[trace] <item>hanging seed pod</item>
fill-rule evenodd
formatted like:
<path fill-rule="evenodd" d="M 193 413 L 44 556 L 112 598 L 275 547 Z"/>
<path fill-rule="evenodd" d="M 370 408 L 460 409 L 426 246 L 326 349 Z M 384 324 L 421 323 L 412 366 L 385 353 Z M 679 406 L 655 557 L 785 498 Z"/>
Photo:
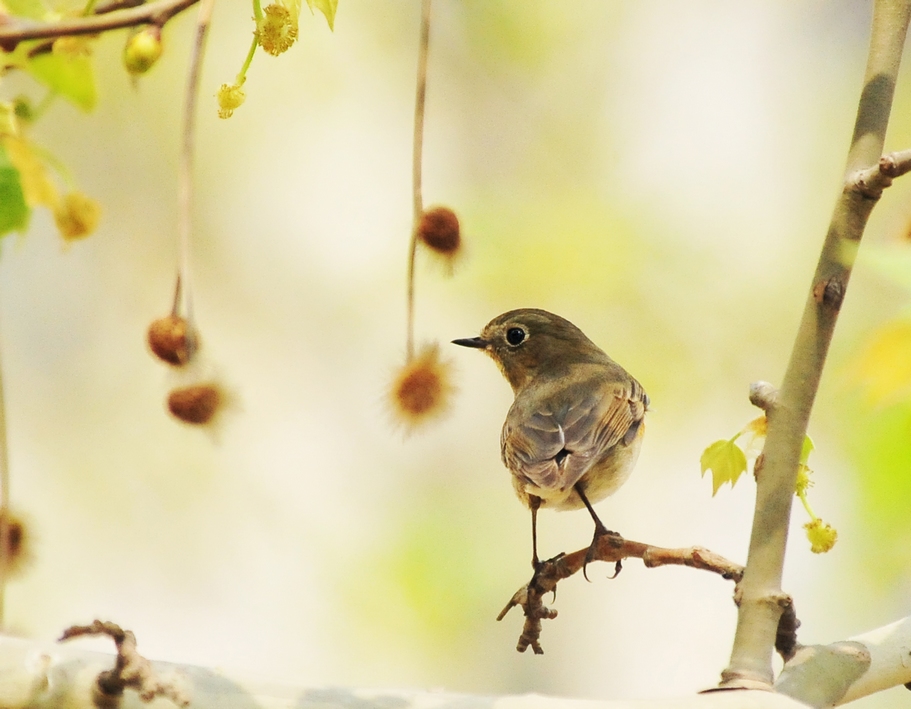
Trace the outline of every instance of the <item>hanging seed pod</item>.
<path fill-rule="evenodd" d="M 451 365 L 440 358 L 438 345 L 434 343 L 424 346 L 415 357 L 396 372 L 388 395 L 392 413 L 397 423 L 402 423 L 409 432 L 425 422 L 433 419 L 446 412 L 454 390 L 452 383 Z"/>
<path fill-rule="evenodd" d="M 169 394 L 167 402 L 169 411 L 177 418 L 186 423 L 196 425 L 204 425 L 210 423 L 221 408 L 224 402 L 224 396 L 221 390 L 217 385 L 211 383 L 175 388 Z"/>
<path fill-rule="evenodd" d="M 191 336 L 187 322 L 179 316 L 173 314 L 154 320 L 149 327 L 147 335 L 148 343 L 153 353 L 161 360 L 175 366 L 183 366 L 189 362 L 195 349 L 195 338 Z"/>
<path fill-rule="evenodd" d="M 7 565 L 7 574 L 11 577 L 19 576 L 32 560 L 32 551 L 30 527 L 26 520 L 13 511 L 7 511 L 7 535 L 6 539 L 7 545 L 6 553 Z"/>
<path fill-rule="evenodd" d="M 418 236 L 422 243 L 437 254 L 450 258 L 458 252 L 461 245 L 460 227 L 457 215 L 449 207 L 438 206 L 427 210 L 423 213 L 418 226 Z"/>

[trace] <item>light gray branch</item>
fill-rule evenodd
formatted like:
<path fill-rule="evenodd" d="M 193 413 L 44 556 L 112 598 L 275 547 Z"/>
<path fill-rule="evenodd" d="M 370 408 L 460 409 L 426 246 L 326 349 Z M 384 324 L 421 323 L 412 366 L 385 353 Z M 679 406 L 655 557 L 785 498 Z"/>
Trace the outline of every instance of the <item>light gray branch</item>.
<path fill-rule="evenodd" d="M 810 288 L 790 359 L 774 408 L 767 409 L 768 433 L 763 452 L 763 466 L 757 477 L 756 502 L 747 565 L 739 588 L 741 601 L 730 664 L 722 674 L 722 687 L 771 686 L 773 645 L 782 608 L 779 604 L 788 528 L 801 450 L 832 335 L 867 219 L 876 201 L 903 157 L 880 160 L 910 14 L 911 0 L 876 0 L 867 67 L 845 174 L 844 188 L 837 202 Z"/>
<path fill-rule="evenodd" d="M 648 701 L 595 701 L 541 696 L 532 694 L 500 697 L 411 690 L 332 688 L 273 684 L 203 667 L 152 661 L 152 668 L 157 675 L 175 679 L 191 699 L 190 709 L 350 709 L 355 706 L 365 709 L 447 709 L 455 706 L 464 709 L 806 709 L 806 705 L 784 695 L 766 691 L 720 691 L 677 698 Z M 66 646 L 53 646 L 0 635 L 0 705 L 5 709 L 97 709 L 96 678 L 114 664 L 113 654 L 85 651 Z M 118 709 L 148 709 L 136 691 L 126 690 L 118 703 Z M 165 708 L 169 703 L 159 698 L 153 706 Z"/>
<path fill-rule="evenodd" d="M 786 663 L 775 685 L 775 690 L 816 707 L 825 707 L 844 704 L 874 693 L 911 682 L 911 616 L 890 624 L 834 644 L 807 646 L 800 648 L 794 658 Z"/>

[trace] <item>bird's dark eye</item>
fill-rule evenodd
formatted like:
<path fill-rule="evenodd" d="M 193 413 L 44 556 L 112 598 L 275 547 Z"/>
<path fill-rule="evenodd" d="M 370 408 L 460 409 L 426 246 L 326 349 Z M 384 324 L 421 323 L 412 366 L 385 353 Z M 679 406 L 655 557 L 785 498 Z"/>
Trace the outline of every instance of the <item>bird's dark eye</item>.
<path fill-rule="evenodd" d="M 513 346 L 517 346 L 523 342 L 526 337 L 526 332 L 521 328 L 518 327 L 508 328 L 506 335 L 506 339 L 509 344 Z"/>

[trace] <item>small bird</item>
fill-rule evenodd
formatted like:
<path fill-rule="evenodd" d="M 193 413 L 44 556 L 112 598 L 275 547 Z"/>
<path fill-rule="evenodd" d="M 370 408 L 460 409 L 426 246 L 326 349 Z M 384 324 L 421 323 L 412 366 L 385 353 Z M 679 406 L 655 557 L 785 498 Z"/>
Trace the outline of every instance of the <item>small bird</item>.
<path fill-rule="evenodd" d="M 453 344 L 480 349 L 490 355 L 512 387 L 516 397 L 507 415 L 501 434 L 501 459 L 510 472 L 517 496 L 532 512 L 533 568 L 538 569 L 536 522 L 538 508 L 545 507 L 563 510 L 587 508 L 596 527 L 586 562 L 590 561 L 598 538 L 609 533 L 591 505 L 614 493 L 629 477 L 639 453 L 649 399 L 642 386 L 567 319 L 540 309 L 517 309 L 499 315 L 484 327 L 479 337 L 452 340 Z"/>

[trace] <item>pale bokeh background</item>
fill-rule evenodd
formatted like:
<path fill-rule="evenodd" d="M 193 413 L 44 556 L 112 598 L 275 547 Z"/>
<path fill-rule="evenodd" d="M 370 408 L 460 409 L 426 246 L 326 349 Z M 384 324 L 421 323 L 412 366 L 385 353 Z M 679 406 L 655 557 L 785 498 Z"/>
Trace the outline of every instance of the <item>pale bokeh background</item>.
<path fill-rule="evenodd" d="M 529 574 L 529 522 L 499 461 L 498 436 L 512 393 L 488 359 L 448 345 L 511 307 L 542 306 L 572 319 L 643 383 L 654 402 L 640 464 L 627 486 L 598 507 L 606 524 L 632 538 L 670 546 L 705 545 L 736 560 L 745 560 L 754 486 L 748 477 L 714 497 L 698 466 L 705 445 L 734 433 L 756 414 L 745 396 L 752 379 L 780 380 L 840 179 L 864 69 L 870 2 L 663 2 L 437 0 L 434 9 L 426 126 L 425 201 L 452 205 L 462 218 L 468 253 L 450 280 L 422 260 L 418 271 L 417 339 L 439 341 L 456 370 L 459 392 L 446 419 L 408 438 L 390 422 L 384 389 L 404 355 L 404 283 L 410 214 L 411 137 L 419 3 L 341 0 L 334 34 L 304 10 L 299 44 L 279 59 L 259 54 L 248 76 L 246 103 L 229 122 L 217 119 L 213 92 L 240 67 L 253 28 L 246 3 L 219 3 L 210 37 L 198 123 L 195 299 L 207 357 L 236 399 L 216 438 L 171 421 L 162 404 L 172 376 L 144 348 L 145 327 L 170 308 L 175 258 L 176 154 L 192 10 L 167 27 L 165 57 L 134 92 L 119 63 L 122 34 L 98 43 L 101 104 L 88 116 L 59 101 L 33 132 L 105 206 L 99 233 L 64 250 L 46 212 L 37 213 L 27 236 L 6 238 L 0 274 L 3 375 L 7 396 L 14 501 L 34 528 L 34 560 L 27 576 L 10 586 L 7 613 L 14 631 L 44 639 L 97 616 L 133 629 L 150 657 L 218 666 L 305 684 L 442 688 L 476 693 L 537 692 L 594 698 L 669 697 L 713 685 L 727 662 L 735 619 L 731 583 L 688 569 L 647 570 L 632 560 L 614 582 L 603 564 L 560 585 L 559 618 L 544 625 L 544 657 L 515 653 L 522 613 L 493 618 Z M 812 502 L 841 538 L 828 556 L 811 555 L 796 514 L 784 585 L 796 599 L 803 642 L 832 642 L 908 614 L 911 552 L 893 541 L 907 532 L 906 497 L 886 494 L 895 510 L 869 502 L 866 425 L 872 420 L 844 373 L 870 330 L 908 307 L 909 295 L 860 264 L 852 283 L 811 427 L 817 446 Z M 873 215 L 865 247 L 897 248 L 911 214 L 907 181 L 891 189 Z M 578 548 L 591 539 L 588 515 L 544 513 L 540 525 L 542 554 Z M 887 148 L 911 146 L 911 85 L 905 72 Z M 871 708 L 907 698 L 899 688 L 866 703 Z M 894 469 L 907 473 L 911 459 L 891 457 Z M 15 77 L 3 90 L 32 86 Z"/>

